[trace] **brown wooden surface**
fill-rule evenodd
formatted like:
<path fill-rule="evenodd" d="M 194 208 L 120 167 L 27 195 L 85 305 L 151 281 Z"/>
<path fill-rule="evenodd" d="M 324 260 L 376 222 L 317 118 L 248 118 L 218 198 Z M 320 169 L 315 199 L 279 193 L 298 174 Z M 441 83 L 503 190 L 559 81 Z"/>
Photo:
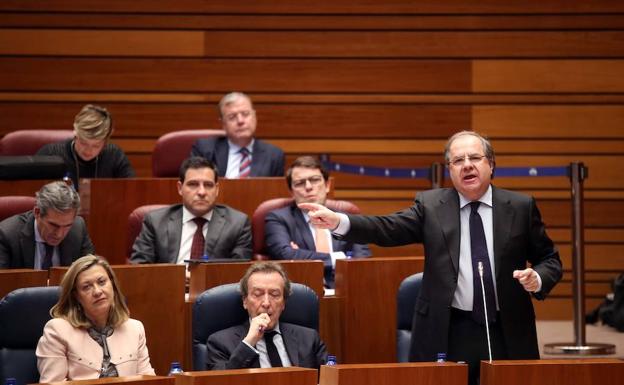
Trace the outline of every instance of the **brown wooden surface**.
<path fill-rule="evenodd" d="M 342 357 L 342 328 L 343 326 L 341 321 L 343 316 L 341 311 L 342 309 L 342 299 L 335 296 L 326 296 L 320 299 L 320 316 L 319 325 L 321 338 L 325 344 L 328 354 L 338 357 Z"/>
<path fill-rule="evenodd" d="M 149 265 L 114 265 L 113 269 L 118 279 L 122 291 L 125 296 L 132 317 L 142 322 L 145 328 L 150 360 L 157 374 L 166 375 L 169 370 L 171 362 L 178 361 L 185 367 L 191 367 L 191 362 L 185 362 L 185 345 L 184 341 L 185 331 L 184 307 L 185 285 L 185 269 L 183 265 L 161 264 L 151 264 Z M 58 284 L 67 268 L 51 268 L 50 285 Z"/>
<path fill-rule="evenodd" d="M 0 269 L 0 299 L 12 291 L 19 288 L 29 287 L 48 286 L 48 272 L 44 270 L 20 269 Z"/>
<path fill-rule="evenodd" d="M 467 381 L 468 368 L 466 364 L 447 363 L 392 363 L 370 364 L 341 364 L 333 366 L 321 366 L 320 375 L 319 385 L 441 385 L 465 385 Z"/>
<path fill-rule="evenodd" d="M 176 375 L 176 385 L 264 385 L 268 384 L 275 385 L 313 385 L 317 384 L 317 370 L 313 369 L 293 367 L 285 368 L 267 368 L 208 371 L 188 372 Z"/>
<path fill-rule="evenodd" d="M 338 260 L 336 266 L 336 295 L 341 301 L 341 341 L 342 357 L 338 357 L 338 362 L 345 363 L 371 363 L 396 362 L 396 298 L 399 285 L 402 280 L 410 275 L 422 271 L 424 266 L 424 257 L 390 257 L 388 258 L 373 258 L 342 260 Z"/>
<path fill-rule="evenodd" d="M 51 383 L 54 384 L 79 385 L 104 385 L 117 384 L 140 385 L 175 385 L 175 379 L 172 377 L 140 375 L 134 376 L 112 377 L 106 378 L 102 378 L 83 380 L 74 380 Z"/>
<path fill-rule="evenodd" d="M 181 198 L 177 191 L 177 179 L 171 178 L 141 178 L 139 179 L 96 179 L 90 180 L 89 204 L 83 203 L 84 207 L 88 209 L 88 226 L 90 235 L 98 254 L 105 256 L 111 263 L 122 264 L 126 262 L 127 255 L 127 224 L 128 216 L 134 208 L 147 204 L 168 204 L 181 203 Z M 262 201 L 276 197 L 287 196 L 287 188 L 283 178 L 253 178 L 245 180 L 224 179 L 219 180 L 220 189 L 218 201 L 241 211 L 251 217 L 254 210 Z M 81 194 L 86 194 L 86 187 L 81 187 Z"/>
<path fill-rule="evenodd" d="M 500 384 L 511 385 L 541 384 L 558 385 L 616 385 L 621 384 L 624 377 L 624 361 L 617 359 L 600 358 L 596 359 L 573 359 L 539 360 L 497 361 L 490 362 L 481 360 L 481 385 L 496 385 Z"/>

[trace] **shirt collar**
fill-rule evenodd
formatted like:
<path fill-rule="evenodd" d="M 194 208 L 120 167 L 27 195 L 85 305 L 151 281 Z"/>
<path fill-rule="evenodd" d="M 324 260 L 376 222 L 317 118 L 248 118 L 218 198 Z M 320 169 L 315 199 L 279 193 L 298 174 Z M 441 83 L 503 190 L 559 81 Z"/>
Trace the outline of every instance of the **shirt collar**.
<path fill-rule="evenodd" d="M 183 206 L 183 212 L 182 223 L 184 224 L 188 222 L 193 220 L 195 217 L 187 208 Z M 209 212 L 202 216 L 208 221 L 210 221 L 213 213 L 213 209 L 212 208 Z"/>
<path fill-rule="evenodd" d="M 38 230 L 37 221 L 35 218 L 34 223 L 34 228 L 35 240 L 36 242 L 45 243 L 45 242 L 42 238 Z"/>
<path fill-rule="evenodd" d="M 233 153 L 239 153 L 242 147 L 236 144 L 235 144 L 228 139 L 228 143 L 230 151 L 228 152 Z M 251 142 L 246 147 L 250 154 L 254 153 L 253 152 L 252 149 L 256 138 L 252 138 Z"/>
<path fill-rule="evenodd" d="M 487 190 L 486 191 L 478 200 L 478 201 L 487 205 L 492 208 L 492 187 L 493 186 L 489 185 Z M 459 200 L 460 205 L 460 209 L 462 209 L 467 205 L 471 203 L 471 201 L 466 198 L 460 193 L 458 191 L 460 202 Z"/>

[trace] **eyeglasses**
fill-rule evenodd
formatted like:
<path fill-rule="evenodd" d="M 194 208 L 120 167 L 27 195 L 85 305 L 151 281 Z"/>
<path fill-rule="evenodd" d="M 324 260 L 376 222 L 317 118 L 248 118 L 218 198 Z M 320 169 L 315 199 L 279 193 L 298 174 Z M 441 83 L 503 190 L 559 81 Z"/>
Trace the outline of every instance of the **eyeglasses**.
<path fill-rule="evenodd" d="M 485 157 L 484 155 L 476 154 L 467 154 L 463 156 L 459 156 L 454 158 L 449 161 L 449 164 L 456 167 L 460 167 L 464 164 L 465 160 L 467 160 L 472 164 L 476 164 L 483 160 Z"/>
<path fill-rule="evenodd" d="M 318 185 L 324 181 L 323 177 L 319 175 L 315 175 L 317 176 L 312 176 L 308 178 L 297 180 L 292 182 L 292 186 L 295 188 L 303 188 L 306 186 L 306 182 L 308 182 L 313 186 Z"/>
<path fill-rule="evenodd" d="M 229 122 L 235 122 L 238 118 L 239 114 L 243 119 L 245 119 L 249 117 L 253 114 L 253 110 L 243 110 L 245 111 L 241 111 L 228 114 L 224 116 L 225 120 Z"/>

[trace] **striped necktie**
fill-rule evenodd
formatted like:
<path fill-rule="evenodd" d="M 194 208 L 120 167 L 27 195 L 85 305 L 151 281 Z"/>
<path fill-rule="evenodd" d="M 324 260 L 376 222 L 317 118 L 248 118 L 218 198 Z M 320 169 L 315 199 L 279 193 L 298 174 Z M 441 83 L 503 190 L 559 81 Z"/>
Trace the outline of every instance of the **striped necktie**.
<path fill-rule="evenodd" d="M 251 158 L 251 154 L 247 148 L 243 147 L 240 151 L 241 155 L 241 159 L 239 169 L 239 178 L 248 178 L 250 174 Z"/>

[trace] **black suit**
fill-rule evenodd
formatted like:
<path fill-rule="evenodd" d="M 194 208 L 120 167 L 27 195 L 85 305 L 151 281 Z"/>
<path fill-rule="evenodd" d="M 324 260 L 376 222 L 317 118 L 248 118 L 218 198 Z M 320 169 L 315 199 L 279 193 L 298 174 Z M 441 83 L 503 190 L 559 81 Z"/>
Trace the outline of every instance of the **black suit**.
<path fill-rule="evenodd" d="M 34 225 L 35 219 L 33 212 L 29 211 L 6 219 L 0 223 L 0 269 L 7 268 L 34 268 L 35 249 L 36 245 Z M 84 220 L 80 216 L 76 216 L 74 222 L 66 236 L 58 246 L 60 261 L 61 266 L 68 266 L 77 259 L 88 254 L 94 253 L 94 247 L 89 237 Z"/>
<path fill-rule="evenodd" d="M 252 152 L 252 160 L 250 174 L 251 177 L 275 177 L 284 175 L 284 153 L 280 148 L 256 138 L 253 145 Z M 229 145 L 227 137 L 213 137 L 211 138 L 199 139 L 192 145 L 191 156 L 201 156 L 211 161 L 216 164 L 221 177 L 225 176 L 227 170 L 229 151 Z"/>
<path fill-rule="evenodd" d="M 344 238 L 359 242 L 370 242 L 385 246 L 394 246 L 412 243 L 423 243 L 425 252 L 425 265 L 422 285 L 416 305 L 413 324 L 410 361 L 435 361 L 437 352 L 447 352 L 449 347 L 449 326 L 451 314 L 451 305 L 457 285 L 459 265 L 460 235 L 459 194 L 453 189 L 439 189 L 424 192 L 418 195 L 412 207 L 393 215 L 376 217 L 350 216 L 351 228 Z M 541 292 L 533 294 L 539 299 L 544 299 L 561 277 L 561 263 L 558 252 L 547 235 L 538 209 L 533 198 L 517 193 L 492 187 L 495 276 L 500 312 L 500 323 L 508 359 L 539 359 L 534 311 L 530 295 L 512 275 L 513 270 L 525 269 L 527 261 L 542 279 Z"/>
<path fill-rule="evenodd" d="M 218 370 L 248 368 L 260 368 L 259 355 L 242 341 L 249 331 L 249 322 L 222 330 L 211 335 L 207 342 L 207 368 L 211 370 Z M 293 366 L 312 368 L 317 369 L 326 362 L 327 354 L 325 346 L 316 330 L 293 324 L 280 322 L 280 330 L 288 356 Z"/>

